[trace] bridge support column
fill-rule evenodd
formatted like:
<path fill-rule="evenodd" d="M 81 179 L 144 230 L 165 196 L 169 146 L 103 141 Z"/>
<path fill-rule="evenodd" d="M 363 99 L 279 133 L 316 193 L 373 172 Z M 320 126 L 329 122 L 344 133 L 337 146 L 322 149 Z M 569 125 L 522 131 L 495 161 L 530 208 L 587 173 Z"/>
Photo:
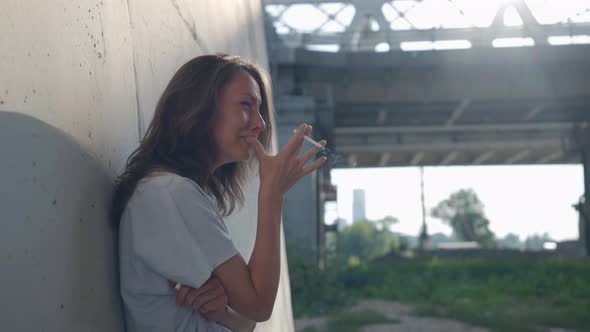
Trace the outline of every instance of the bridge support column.
<path fill-rule="evenodd" d="M 584 127 L 576 133 L 581 155 L 581 160 L 583 164 L 584 184 L 584 194 L 579 203 L 575 206 L 579 213 L 579 236 L 580 250 L 583 256 L 588 257 L 590 256 L 590 128 Z"/>
<path fill-rule="evenodd" d="M 580 248 L 583 255 L 587 257 L 590 256 L 590 147 L 586 147 L 582 153 L 582 157 L 584 172 L 584 186 L 585 190 L 583 202 L 578 205 L 579 217 L 579 236 Z"/>

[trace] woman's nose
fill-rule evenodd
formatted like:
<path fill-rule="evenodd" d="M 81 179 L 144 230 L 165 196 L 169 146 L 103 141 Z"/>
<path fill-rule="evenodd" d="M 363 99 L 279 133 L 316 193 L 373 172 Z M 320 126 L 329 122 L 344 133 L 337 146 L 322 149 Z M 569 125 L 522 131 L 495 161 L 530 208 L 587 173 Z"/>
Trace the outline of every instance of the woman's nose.
<path fill-rule="evenodd" d="M 256 112 L 255 115 L 250 118 L 250 129 L 255 132 L 258 133 L 263 132 L 266 126 L 265 122 L 260 112 Z"/>

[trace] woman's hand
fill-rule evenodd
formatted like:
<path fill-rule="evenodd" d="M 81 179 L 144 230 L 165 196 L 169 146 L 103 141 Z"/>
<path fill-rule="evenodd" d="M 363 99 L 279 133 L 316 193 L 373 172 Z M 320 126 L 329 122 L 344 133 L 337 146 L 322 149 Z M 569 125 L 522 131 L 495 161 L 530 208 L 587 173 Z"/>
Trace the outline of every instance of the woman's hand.
<path fill-rule="evenodd" d="M 256 322 L 249 320 L 227 306 L 227 298 L 225 290 L 217 277 L 213 276 L 199 288 L 194 288 L 182 285 L 178 290 L 175 303 L 179 306 L 189 306 L 195 310 L 198 310 L 202 315 L 208 319 L 224 326 L 236 332 L 252 332 L 256 326 Z M 175 287 L 175 282 L 169 282 L 171 287 Z"/>
<path fill-rule="evenodd" d="M 228 312 L 227 309 L 227 298 L 225 290 L 217 277 L 212 276 L 199 288 L 193 288 L 188 286 L 182 285 L 177 293 L 176 300 L 176 304 L 179 306 L 189 306 L 198 311 L 208 319 L 217 322 L 221 322 L 225 319 Z"/>
<path fill-rule="evenodd" d="M 311 133 L 312 127 L 306 124 L 302 124 L 293 135 L 287 144 L 274 156 L 267 155 L 261 143 L 255 138 L 251 137 L 247 139 L 248 143 L 255 148 L 255 153 L 259 162 L 260 184 L 261 190 L 269 191 L 273 195 L 283 195 L 296 183 L 302 178 L 320 167 L 325 163 L 326 157 L 319 158 L 305 168 L 306 163 L 322 148 L 314 146 L 300 157 L 299 153 L 304 142 L 303 136 Z M 318 142 L 325 147 L 326 140 Z"/>

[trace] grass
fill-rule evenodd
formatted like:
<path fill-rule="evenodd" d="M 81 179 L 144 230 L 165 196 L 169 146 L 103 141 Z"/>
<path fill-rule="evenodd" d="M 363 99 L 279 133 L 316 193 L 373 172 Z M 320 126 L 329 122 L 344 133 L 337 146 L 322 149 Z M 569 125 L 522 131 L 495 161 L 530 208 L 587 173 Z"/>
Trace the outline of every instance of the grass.
<path fill-rule="evenodd" d="M 500 331 L 534 331 L 540 327 L 558 327 L 590 332 L 590 261 L 584 260 L 549 258 L 526 258 L 516 257 L 497 259 L 425 259 L 381 261 L 350 268 L 329 268 L 322 271 L 309 266 L 290 265 L 293 304 L 295 317 L 338 314 L 363 298 L 378 298 L 412 304 L 416 307 L 416 313 L 420 315 L 450 318 Z"/>
<path fill-rule="evenodd" d="M 329 318 L 324 327 L 321 328 L 312 326 L 306 328 L 302 332 L 357 332 L 360 327 L 373 324 L 388 324 L 399 323 L 399 320 L 387 318 L 383 314 L 369 310 L 363 310 L 365 311 L 353 312 L 343 312 L 335 315 Z"/>

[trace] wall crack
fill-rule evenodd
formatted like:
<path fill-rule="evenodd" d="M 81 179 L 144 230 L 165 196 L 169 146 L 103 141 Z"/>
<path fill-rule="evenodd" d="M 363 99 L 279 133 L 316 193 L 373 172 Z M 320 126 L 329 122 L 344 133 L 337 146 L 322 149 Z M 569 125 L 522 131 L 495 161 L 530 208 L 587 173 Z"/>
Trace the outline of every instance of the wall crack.
<path fill-rule="evenodd" d="M 209 53 L 208 49 L 204 44 L 199 38 L 196 31 L 196 26 L 193 18 L 192 24 L 186 17 L 185 19 L 184 15 L 183 15 L 179 5 L 178 6 L 177 0 L 171 0 L 171 2 L 178 14 L 182 20 L 185 26 L 191 35 L 196 44 L 206 53 Z"/>

